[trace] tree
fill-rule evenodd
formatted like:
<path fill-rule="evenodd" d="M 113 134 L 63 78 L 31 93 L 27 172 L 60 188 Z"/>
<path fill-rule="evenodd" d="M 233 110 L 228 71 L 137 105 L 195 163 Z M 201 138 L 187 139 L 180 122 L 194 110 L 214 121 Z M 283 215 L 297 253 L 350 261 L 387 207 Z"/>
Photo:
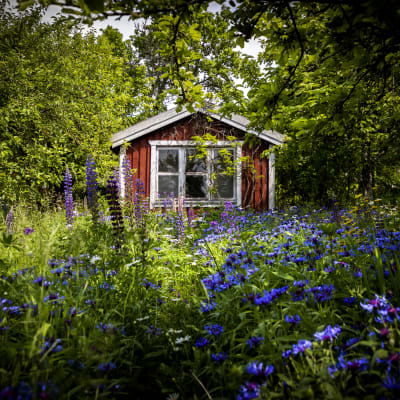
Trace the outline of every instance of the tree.
<path fill-rule="evenodd" d="M 127 72 L 125 59 L 114 54 L 112 46 L 105 36 L 97 37 L 92 33 L 85 33 L 63 17 L 51 24 L 41 23 L 42 9 L 34 8 L 20 14 L 7 12 L 2 1 L 0 8 L 0 133 L 1 137 L 0 154 L 0 191 L 3 200 L 10 202 L 23 198 L 40 199 L 43 192 L 59 190 L 66 165 L 70 169 L 76 181 L 83 183 L 85 159 L 90 152 L 95 157 L 101 175 L 113 162 L 109 139 L 111 135 L 129 123 L 128 113 L 142 102 L 142 82 L 146 82 L 143 68 L 137 70 L 136 82 Z"/>
<path fill-rule="evenodd" d="M 264 69 L 259 74 L 256 68 L 241 70 L 242 78 L 250 88 L 249 101 L 239 100 L 240 105 L 256 129 L 275 128 L 288 136 L 287 144 L 278 152 L 277 167 L 286 195 L 306 200 L 323 201 L 334 195 L 344 199 L 356 190 L 371 195 L 373 185 L 378 182 L 383 192 L 397 183 L 390 177 L 399 166 L 399 99 L 398 93 L 400 45 L 400 6 L 396 0 L 329 1 L 236 0 L 232 1 L 216 0 L 222 7 L 224 20 L 228 27 L 227 35 L 241 45 L 252 37 L 263 42 L 264 49 L 258 60 Z M 129 15 L 132 19 L 156 15 L 162 40 L 167 44 L 159 51 L 163 57 L 170 60 L 166 74 L 175 87 L 178 104 L 201 105 L 204 101 L 204 90 L 196 81 L 196 62 L 200 57 L 198 48 L 189 44 L 191 40 L 201 42 L 200 31 L 194 22 L 206 14 L 210 1 L 196 0 L 128 1 L 93 0 L 82 3 L 68 1 L 69 9 L 78 12 L 87 18 L 103 18 L 109 15 Z M 225 108 L 228 113 L 239 105 L 227 102 Z M 66 6 L 66 1 L 49 1 Z"/>

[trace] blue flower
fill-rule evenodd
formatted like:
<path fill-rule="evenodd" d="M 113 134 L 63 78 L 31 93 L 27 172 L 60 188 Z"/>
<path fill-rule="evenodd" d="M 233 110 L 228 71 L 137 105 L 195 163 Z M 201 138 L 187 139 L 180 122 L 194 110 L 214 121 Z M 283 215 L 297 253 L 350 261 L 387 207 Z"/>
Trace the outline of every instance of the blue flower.
<path fill-rule="evenodd" d="M 217 353 L 212 353 L 211 356 L 212 361 L 217 362 L 215 363 L 221 362 L 227 359 L 228 357 L 226 352 L 221 352 Z"/>
<path fill-rule="evenodd" d="M 332 341 L 333 338 L 337 338 L 337 337 L 341 331 L 341 327 L 337 325 L 335 327 L 331 327 L 331 325 L 328 325 L 323 331 L 314 333 L 314 337 L 318 340 L 324 342 L 328 340 Z"/>
<path fill-rule="evenodd" d="M 198 348 L 202 348 L 208 345 L 209 343 L 209 342 L 208 338 L 204 337 L 200 337 L 202 338 L 197 339 L 195 343 L 195 347 Z"/>
<path fill-rule="evenodd" d="M 294 325 L 299 324 L 301 320 L 300 316 L 296 314 L 297 315 L 292 316 L 286 315 L 284 319 L 285 319 L 286 322 Z"/>
<path fill-rule="evenodd" d="M 252 362 L 254 363 L 249 363 L 246 369 L 247 374 L 248 373 L 264 379 L 268 377 L 274 370 L 274 369 L 273 365 L 267 365 L 264 369 L 264 366 L 262 362 L 258 363 L 256 362 Z"/>
<path fill-rule="evenodd" d="M 102 371 L 103 372 L 108 372 L 113 370 L 116 369 L 116 364 L 112 362 L 108 362 L 106 363 L 102 363 L 98 366 L 98 370 Z"/>
<path fill-rule="evenodd" d="M 237 396 L 237 400 L 248 400 L 258 398 L 260 394 L 261 385 L 259 383 L 253 382 L 245 382 L 245 384 L 240 387 L 239 392 Z"/>
<path fill-rule="evenodd" d="M 293 355 L 296 355 L 300 353 L 304 353 L 306 349 L 308 349 L 312 348 L 312 344 L 311 341 L 307 340 L 299 340 L 298 344 L 293 345 Z"/>
<path fill-rule="evenodd" d="M 221 325 L 217 324 L 213 324 L 211 325 L 207 325 L 203 328 L 208 332 L 209 335 L 213 335 L 217 337 L 221 335 L 223 331 L 223 327 Z"/>
<path fill-rule="evenodd" d="M 263 340 L 264 342 L 264 337 L 262 336 L 253 336 L 248 339 L 246 343 L 248 344 L 250 348 L 256 347 L 256 346 L 260 345 Z"/>

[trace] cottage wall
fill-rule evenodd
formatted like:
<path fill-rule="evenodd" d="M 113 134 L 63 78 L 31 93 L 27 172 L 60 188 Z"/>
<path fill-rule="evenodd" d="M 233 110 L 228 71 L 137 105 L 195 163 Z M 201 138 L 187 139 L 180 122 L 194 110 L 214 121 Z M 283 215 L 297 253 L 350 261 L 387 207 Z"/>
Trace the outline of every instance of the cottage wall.
<path fill-rule="evenodd" d="M 192 140 L 192 136 L 202 136 L 208 132 L 216 136 L 218 140 L 223 140 L 228 136 L 233 136 L 240 140 L 244 140 L 244 134 L 243 132 L 224 123 L 214 119 L 210 121 L 205 115 L 199 114 L 194 114 L 175 123 L 132 141 L 126 151 L 126 155 L 130 161 L 131 165 L 135 172 L 133 178 L 134 180 L 138 178 L 144 183 L 145 194 L 147 198 L 150 194 L 150 169 L 151 151 L 150 140 Z M 267 158 L 260 159 L 261 153 L 268 148 L 268 143 L 260 140 L 258 144 L 255 144 L 251 149 L 248 144 L 244 144 L 242 148 L 242 156 L 249 156 L 250 162 L 246 162 L 242 163 L 242 207 L 256 209 L 254 210 L 268 209 L 268 191 L 269 163 Z"/>

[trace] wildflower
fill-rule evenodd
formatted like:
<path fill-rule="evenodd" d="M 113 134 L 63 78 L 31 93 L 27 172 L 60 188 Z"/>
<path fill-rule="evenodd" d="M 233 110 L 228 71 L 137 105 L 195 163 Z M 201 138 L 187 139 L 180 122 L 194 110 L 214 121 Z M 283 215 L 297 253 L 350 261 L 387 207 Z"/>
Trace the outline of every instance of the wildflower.
<path fill-rule="evenodd" d="M 333 338 L 337 338 L 337 337 L 341 331 L 341 330 L 340 326 L 336 325 L 336 326 L 332 328 L 330 324 L 321 332 L 315 332 L 314 337 L 318 340 L 324 342 L 328 340 L 332 341 Z"/>
<path fill-rule="evenodd" d="M 260 396 L 260 392 L 261 386 L 259 383 L 255 382 L 246 382 L 239 388 L 239 392 L 237 396 L 237 400 L 248 400 L 257 398 Z"/>
<path fill-rule="evenodd" d="M 301 319 L 299 315 L 295 314 L 297 315 L 292 316 L 288 315 L 285 316 L 285 321 L 293 325 L 300 324 Z"/>
<path fill-rule="evenodd" d="M 15 387 L 9 386 L 0 391 L 0 399 L 3 400 L 15 399 L 22 400 L 31 400 L 33 396 L 33 392 L 31 387 L 26 383 L 22 381 L 17 385 L 19 386 Z"/>
<path fill-rule="evenodd" d="M 122 244 L 124 240 L 124 232 L 123 234 L 124 226 L 122 212 L 121 207 L 119 201 L 119 196 L 118 185 L 117 181 L 114 176 L 110 176 L 107 182 L 107 202 L 108 202 L 111 219 L 112 228 L 116 244 L 115 248 L 119 248 Z"/>
<path fill-rule="evenodd" d="M 217 305 L 217 303 L 213 301 L 208 301 L 210 302 L 202 302 L 200 306 L 200 308 L 201 312 L 205 313 L 211 311 L 215 309 Z"/>
<path fill-rule="evenodd" d="M 248 344 L 250 348 L 256 347 L 256 346 L 260 345 L 263 340 L 264 342 L 264 337 L 262 336 L 253 336 L 248 339 L 246 343 Z"/>
<path fill-rule="evenodd" d="M 223 328 L 221 325 L 217 324 L 212 324 L 214 325 L 207 325 L 203 328 L 208 332 L 209 335 L 213 335 L 217 337 L 222 334 L 223 330 Z"/>
<path fill-rule="evenodd" d="M 354 296 L 352 297 L 343 298 L 345 299 L 343 300 L 345 304 L 350 305 L 351 305 L 355 302 L 356 298 Z"/>
<path fill-rule="evenodd" d="M 113 333 L 117 332 L 117 328 L 111 323 L 105 324 L 101 322 L 102 323 L 97 324 L 96 327 L 98 329 L 103 333 Z"/>
<path fill-rule="evenodd" d="M 27 236 L 34 232 L 34 229 L 29 227 L 26 227 L 24 230 L 24 235 Z"/>
<path fill-rule="evenodd" d="M 309 289 L 309 292 L 312 293 L 316 302 L 323 302 L 331 299 L 333 295 L 333 292 L 335 289 L 333 285 L 324 284 L 324 285 L 313 287 Z"/>
<path fill-rule="evenodd" d="M 262 363 L 252 362 L 254 363 L 249 363 L 246 369 L 247 374 L 248 373 L 264 379 L 268 377 L 274 370 L 274 369 L 273 365 L 267 365 L 264 369 L 263 363 Z"/>
<path fill-rule="evenodd" d="M 14 218 L 13 215 L 13 211 L 11 207 L 8 213 L 7 212 L 6 221 L 7 233 L 8 235 L 12 235 L 13 233 L 13 222 Z"/>
<path fill-rule="evenodd" d="M 98 198 L 98 193 L 97 195 L 98 188 L 96 166 L 93 158 L 90 154 L 86 161 L 86 184 L 88 199 L 89 207 L 92 213 L 92 217 L 94 222 L 98 222 L 99 215 Z"/>
<path fill-rule="evenodd" d="M 153 326 L 155 325 L 151 325 L 147 328 L 146 333 L 157 336 L 161 335 L 162 331 L 160 328 Z"/>
<path fill-rule="evenodd" d="M 215 363 L 221 362 L 227 359 L 228 357 L 226 352 L 221 352 L 217 353 L 212 353 L 211 356 L 212 361 L 217 362 Z"/>
<path fill-rule="evenodd" d="M 282 357 L 285 358 L 289 358 L 292 354 L 293 353 L 292 349 L 289 349 L 287 350 L 282 353 Z"/>
<path fill-rule="evenodd" d="M 103 363 L 99 364 L 98 369 L 99 370 L 103 372 L 109 372 L 115 369 L 116 369 L 116 364 L 112 362 L 105 362 L 107 363 Z"/>
<path fill-rule="evenodd" d="M 62 343 L 61 339 L 57 339 L 51 338 L 50 339 L 45 341 L 44 345 L 40 348 L 42 348 L 42 350 L 41 354 L 44 354 L 48 352 L 50 354 L 59 352 L 63 350 Z"/>
<path fill-rule="evenodd" d="M 195 347 L 197 348 L 201 348 L 206 347 L 209 343 L 209 339 L 205 337 L 200 337 L 202 338 L 197 339 L 195 343 Z"/>
<path fill-rule="evenodd" d="M 72 176 L 67 166 L 65 173 L 64 182 L 65 205 L 66 211 L 66 216 L 67 226 L 71 228 L 73 224 L 73 206 L 72 185 Z"/>
<path fill-rule="evenodd" d="M 310 349 L 312 347 L 312 343 L 308 340 L 299 340 L 298 344 L 293 345 L 293 355 L 296 355 L 300 353 L 304 353 L 306 349 Z"/>
<path fill-rule="evenodd" d="M 190 335 L 185 335 L 187 336 L 183 337 L 176 338 L 175 343 L 178 345 L 183 344 L 181 343 L 187 342 L 189 341 L 191 337 Z"/>

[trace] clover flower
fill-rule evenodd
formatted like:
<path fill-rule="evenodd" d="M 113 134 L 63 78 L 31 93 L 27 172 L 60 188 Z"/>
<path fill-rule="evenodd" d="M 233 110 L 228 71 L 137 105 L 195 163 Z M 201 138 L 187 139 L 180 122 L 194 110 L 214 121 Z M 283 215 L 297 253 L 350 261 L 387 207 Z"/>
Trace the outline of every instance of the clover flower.
<path fill-rule="evenodd" d="M 318 332 L 314 333 L 314 337 L 318 340 L 322 342 L 329 341 L 327 340 L 332 341 L 333 338 L 337 338 L 337 337 L 341 331 L 341 327 L 337 325 L 335 327 L 331 327 L 331 325 L 328 325 L 322 332 Z"/>
<path fill-rule="evenodd" d="M 64 188 L 65 202 L 66 216 L 67 226 L 71 228 L 73 225 L 73 211 L 74 205 L 73 207 L 72 185 L 72 177 L 68 167 L 67 167 L 65 172 L 64 181 Z"/>

